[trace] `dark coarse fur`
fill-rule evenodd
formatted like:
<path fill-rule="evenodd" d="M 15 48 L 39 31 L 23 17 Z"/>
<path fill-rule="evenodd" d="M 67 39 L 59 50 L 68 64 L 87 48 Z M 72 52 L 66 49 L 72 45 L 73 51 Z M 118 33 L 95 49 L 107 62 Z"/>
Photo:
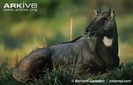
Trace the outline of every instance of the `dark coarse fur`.
<path fill-rule="evenodd" d="M 72 41 L 59 44 L 51 46 L 44 48 L 39 48 L 33 51 L 22 60 L 21 61 L 14 70 L 13 72 L 13 76 L 17 81 L 21 82 L 25 82 L 30 81 L 33 77 L 37 77 L 41 70 L 45 68 L 45 67 L 50 69 L 50 71 L 53 67 L 53 65 L 69 65 L 73 64 L 74 66 L 75 72 L 83 74 L 84 73 L 88 73 L 88 72 L 92 73 L 101 72 L 105 71 L 107 68 L 113 68 L 119 65 L 118 48 L 118 36 L 117 32 L 116 23 L 114 17 L 111 17 L 111 13 L 110 11 L 108 12 L 99 13 L 88 27 L 86 28 L 85 33 L 84 35 Z M 113 40 L 112 44 L 108 47 L 104 45 L 103 40 L 104 36 L 108 37 L 108 38 Z"/>

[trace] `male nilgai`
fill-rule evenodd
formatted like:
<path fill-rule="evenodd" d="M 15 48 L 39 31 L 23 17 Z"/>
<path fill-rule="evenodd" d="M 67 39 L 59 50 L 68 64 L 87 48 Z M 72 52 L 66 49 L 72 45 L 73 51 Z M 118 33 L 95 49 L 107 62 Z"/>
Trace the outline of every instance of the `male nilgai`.
<path fill-rule="evenodd" d="M 16 67 L 13 71 L 13 76 L 17 81 L 22 82 L 26 82 L 33 78 L 33 77 L 37 77 L 40 71 L 45 67 L 51 69 L 52 69 L 53 65 L 67 65 L 74 64 L 74 66 L 75 72 L 83 74 L 82 73 L 92 72 L 90 73 L 102 72 L 106 70 L 108 68 L 113 68 L 119 65 L 118 48 L 118 37 L 116 24 L 115 19 L 115 11 L 111 11 L 111 9 L 107 12 L 94 11 L 95 15 L 95 17 L 85 30 L 85 31 L 84 35 L 72 41 L 59 44 L 51 46 L 44 48 L 39 48 L 33 51 L 29 54 L 23 59 L 21 61 Z"/>

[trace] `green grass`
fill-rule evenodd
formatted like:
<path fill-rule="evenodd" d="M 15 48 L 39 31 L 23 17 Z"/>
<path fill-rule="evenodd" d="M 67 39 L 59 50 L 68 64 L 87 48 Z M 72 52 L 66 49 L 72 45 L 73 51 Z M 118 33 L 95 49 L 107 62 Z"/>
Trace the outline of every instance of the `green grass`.
<path fill-rule="evenodd" d="M 107 82 L 105 83 L 101 83 L 101 85 L 121 85 L 119 84 L 127 85 L 131 85 L 132 81 L 131 83 L 109 83 L 109 80 L 129 80 L 133 81 L 133 63 L 130 63 L 122 64 L 118 67 L 112 70 L 108 70 L 106 73 L 102 74 L 93 75 L 91 74 L 83 75 L 73 74 L 73 72 L 71 68 L 72 67 L 61 67 L 57 69 L 54 69 L 50 72 L 46 70 L 46 71 L 43 72 L 46 73 L 42 75 L 37 81 L 37 79 L 33 80 L 36 82 L 32 83 L 24 83 L 26 84 L 20 83 L 18 82 L 13 79 L 12 74 L 12 69 L 6 62 L 4 65 L 0 64 L 0 85 L 72 85 L 72 84 L 76 85 L 70 81 L 74 80 L 72 79 L 82 80 L 86 80 L 90 79 L 95 80 L 104 80 Z M 80 84 L 76 83 L 76 84 L 81 85 L 81 84 L 85 85 L 88 85 L 88 83 L 80 83 Z M 92 85 L 99 85 L 99 83 L 92 83 Z"/>

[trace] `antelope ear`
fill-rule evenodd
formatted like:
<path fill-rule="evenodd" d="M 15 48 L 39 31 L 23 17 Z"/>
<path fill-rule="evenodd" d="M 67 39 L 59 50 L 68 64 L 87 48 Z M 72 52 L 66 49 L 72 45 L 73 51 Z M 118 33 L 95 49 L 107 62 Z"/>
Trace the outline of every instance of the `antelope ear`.
<path fill-rule="evenodd" d="M 99 13 L 101 13 L 101 6 L 99 9 Z"/>
<path fill-rule="evenodd" d="M 93 10 L 93 15 L 97 16 L 98 15 L 98 11 L 97 10 Z"/>
<path fill-rule="evenodd" d="M 111 12 L 111 16 L 112 18 L 116 16 L 116 10 L 114 10 Z"/>

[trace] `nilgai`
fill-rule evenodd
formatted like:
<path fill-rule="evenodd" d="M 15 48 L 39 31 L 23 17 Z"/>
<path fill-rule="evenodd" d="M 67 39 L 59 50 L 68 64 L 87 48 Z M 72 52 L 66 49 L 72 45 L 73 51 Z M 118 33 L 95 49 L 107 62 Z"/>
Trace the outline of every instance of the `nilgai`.
<path fill-rule="evenodd" d="M 72 41 L 58 44 L 50 46 L 43 48 L 39 48 L 35 50 L 34 50 L 23 59 L 20 62 L 14 69 L 13 72 L 13 76 L 17 81 L 22 82 L 26 82 L 35 77 L 37 77 L 42 70 L 42 69 L 47 68 L 51 70 L 53 67 L 53 65 L 74 65 L 75 72 L 80 74 L 87 73 L 91 72 L 89 73 L 105 72 L 105 70 L 110 68 L 114 68 L 119 65 L 118 48 L 118 39 L 117 28 L 115 18 L 115 11 L 111 11 L 111 9 L 110 9 L 106 12 L 102 12 L 95 10 L 94 11 L 95 16 L 93 20 L 87 27 L 85 30 L 84 34 L 81 36 Z"/>

